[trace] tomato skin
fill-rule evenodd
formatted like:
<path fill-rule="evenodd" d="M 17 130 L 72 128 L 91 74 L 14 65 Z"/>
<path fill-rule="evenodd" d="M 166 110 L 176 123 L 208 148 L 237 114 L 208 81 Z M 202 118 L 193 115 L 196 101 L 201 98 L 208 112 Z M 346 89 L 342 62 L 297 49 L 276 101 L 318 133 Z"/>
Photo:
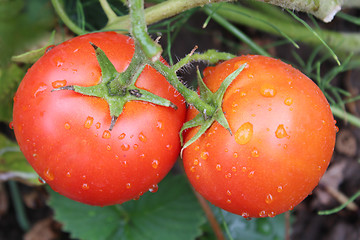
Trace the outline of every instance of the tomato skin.
<path fill-rule="evenodd" d="M 15 134 L 21 150 L 36 172 L 56 191 L 74 200 L 88 204 L 101 206 L 121 203 L 137 197 L 159 182 L 170 170 L 178 157 L 180 146 L 178 133 L 184 121 L 186 110 L 183 98 L 171 87 L 163 76 L 147 65 L 135 85 L 171 101 L 179 108 L 175 110 L 145 102 L 133 101 L 126 103 L 123 112 L 119 117 L 113 129 L 109 131 L 111 120 L 108 104 L 102 99 L 64 90 L 50 92 L 55 88 L 67 85 L 93 86 L 101 80 L 101 70 L 96 58 L 94 49 L 89 43 L 90 41 L 102 49 L 119 72 L 125 71 L 134 53 L 134 41 L 129 37 L 112 32 L 102 33 L 94 33 L 76 37 L 53 48 L 31 67 L 21 83 L 14 99 L 13 124 Z"/>
<path fill-rule="evenodd" d="M 215 205 L 228 211 L 246 217 L 271 217 L 291 209 L 302 201 L 317 185 L 321 177 L 324 173 L 331 159 L 335 143 L 336 132 L 334 119 L 327 101 L 319 88 L 308 78 L 299 71 L 280 61 L 269 57 L 248 55 L 235 58 L 204 70 L 204 81 L 211 91 L 215 92 L 227 75 L 244 63 L 249 64 L 232 83 L 225 93 L 222 105 L 223 110 L 232 130 L 233 136 L 216 122 L 208 129 L 204 135 L 183 151 L 183 162 L 186 173 L 191 183 L 198 192 Z M 198 127 L 186 131 L 185 141 L 189 140 L 198 131 Z M 198 112 L 192 107 L 187 113 L 187 120 L 192 119 Z"/>

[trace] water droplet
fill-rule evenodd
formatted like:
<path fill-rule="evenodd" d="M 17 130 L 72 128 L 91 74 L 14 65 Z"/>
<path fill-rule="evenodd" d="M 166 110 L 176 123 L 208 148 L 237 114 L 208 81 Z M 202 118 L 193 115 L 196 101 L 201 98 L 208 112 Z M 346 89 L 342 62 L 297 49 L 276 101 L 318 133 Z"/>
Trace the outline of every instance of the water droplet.
<path fill-rule="evenodd" d="M 196 158 L 195 158 L 193 163 L 195 166 L 199 164 L 199 160 Z"/>
<path fill-rule="evenodd" d="M 238 171 L 236 170 L 238 169 L 234 166 L 230 169 L 234 172 Z"/>
<path fill-rule="evenodd" d="M 226 202 L 227 204 L 231 204 L 231 200 L 229 199 L 227 199 Z"/>
<path fill-rule="evenodd" d="M 156 127 L 161 130 L 163 130 L 164 129 L 164 125 L 162 121 L 160 119 L 157 123 Z"/>
<path fill-rule="evenodd" d="M 284 101 L 285 105 L 289 106 L 293 104 L 293 99 L 290 97 L 286 98 Z"/>
<path fill-rule="evenodd" d="M 145 158 L 145 154 L 143 153 L 139 155 L 141 159 L 142 158 Z"/>
<path fill-rule="evenodd" d="M 95 126 L 98 130 L 101 126 L 101 123 L 99 122 L 98 121 L 95 125 Z"/>
<path fill-rule="evenodd" d="M 289 208 L 289 211 L 293 210 L 294 208 L 295 207 L 291 205 Z"/>
<path fill-rule="evenodd" d="M 238 157 L 238 153 L 236 152 L 234 152 L 233 155 L 234 158 L 237 158 Z"/>
<path fill-rule="evenodd" d="M 89 185 L 87 183 L 83 183 L 85 184 L 82 184 L 82 189 L 84 190 L 88 190 L 89 189 Z"/>
<path fill-rule="evenodd" d="M 53 82 L 52 83 L 52 87 L 55 88 L 63 87 L 67 85 L 67 81 L 65 80 L 57 80 Z"/>
<path fill-rule="evenodd" d="M 339 131 L 339 127 L 335 125 L 334 130 L 335 128 L 335 133 L 338 133 Z"/>
<path fill-rule="evenodd" d="M 88 116 L 86 120 L 85 119 L 84 127 L 88 129 L 92 126 L 94 118 L 89 116 Z"/>
<path fill-rule="evenodd" d="M 155 184 L 153 185 L 149 188 L 149 192 L 153 193 L 157 192 L 159 187 L 157 186 L 159 185 Z"/>
<path fill-rule="evenodd" d="M 138 136 L 139 140 L 143 142 L 146 142 L 147 140 L 146 136 L 141 132 Z"/>
<path fill-rule="evenodd" d="M 106 147 L 109 152 L 111 150 L 111 146 L 110 145 L 106 145 L 108 146 Z"/>
<path fill-rule="evenodd" d="M 259 217 L 266 217 L 267 216 L 266 211 L 262 210 L 264 211 L 260 211 L 259 213 Z"/>
<path fill-rule="evenodd" d="M 152 167 L 155 169 L 157 169 L 159 164 L 159 161 L 155 159 L 155 160 L 152 161 Z"/>
<path fill-rule="evenodd" d="M 135 150 L 140 146 L 138 144 L 134 144 L 133 147 L 134 151 Z"/>
<path fill-rule="evenodd" d="M 277 128 L 275 132 L 276 137 L 280 139 L 288 136 L 288 135 L 285 129 L 283 124 L 280 124 Z"/>
<path fill-rule="evenodd" d="M 207 152 L 201 152 L 200 157 L 205 160 L 209 157 L 209 153 Z"/>
<path fill-rule="evenodd" d="M 120 139 L 120 140 L 125 138 L 126 134 L 124 133 L 123 133 L 119 135 L 118 139 Z"/>
<path fill-rule="evenodd" d="M 228 196 L 231 196 L 231 191 L 229 190 L 227 190 L 226 193 Z"/>
<path fill-rule="evenodd" d="M 63 65 L 64 61 L 61 57 L 58 56 L 54 58 L 53 61 L 57 67 L 61 67 Z"/>
<path fill-rule="evenodd" d="M 44 179 L 39 176 L 38 179 L 38 180 L 41 184 L 45 184 L 46 182 Z"/>
<path fill-rule="evenodd" d="M 9 128 L 12 129 L 14 129 L 14 125 L 12 121 L 9 123 Z"/>
<path fill-rule="evenodd" d="M 220 164 L 217 164 L 216 166 L 216 170 L 218 171 L 222 171 L 220 170 L 222 169 Z"/>
<path fill-rule="evenodd" d="M 126 183 L 126 188 L 129 189 L 131 188 L 131 183 Z"/>
<path fill-rule="evenodd" d="M 34 97 L 35 97 L 39 96 L 37 95 L 44 92 L 47 88 L 47 86 L 43 83 L 41 83 L 38 87 L 36 91 L 34 93 Z"/>
<path fill-rule="evenodd" d="M 245 122 L 247 123 L 242 124 L 238 130 L 236 131 L 235 136 L 235 141 L 239 144 L 243 145 L 247 143 L 251 140 L 253 133 L 253 125 L 249 122 Z"/>
<path fill-rule="evenodd" d="M 283 187 L 282 186 L 278 186 L 277 189 L 278 194 L 279 193 L 283 191 Z"/>
<path fill-rule="evenodd" d="M 198 151 L 200 148 L 199 144 L 198 146 L 197 144 L 194 148 L 195 151 Z"/>
<path fill-rule="evenodd" d="M 255 147 L 251 152 L 251 156 L 256 158 L 259 157 L 259 152 Z"/>
<path fill-rule="evenodd" d="M 38 154 L 37 153 L 33 153 L 33 155 L 32 155 L 34 159 L 37 159 L 38 158 Z"/>
<path fill-rule="evenodd" d="M 224 151 L 227 152 L 229 151 L 226 147 Z"/>
<path fill-rule="evenodd" d="M 274 97 L 276 94 L 277 93 L 276 90 L 273 85 L 269 84 L 265 84 L 261 86 L 260 90 L 260 94 L 265 97 Z"/>
<path fill-rule="evenodd" d="M 190 167 L 190 171 L 193 172 L 195 172 L 195 166 L 191 166 L 193 167 Z"/>
<path fill-rule="evenodd" d="M 125 143 L 121 145 L 121 149 L 124 151 L 128 151 L 130 149 L 130 145 Z"/>
<path fill-rule="evenodd" d="M 272 218 L 276 216 L 276 213 L 274 211 L 270 211 L 272 212 L 268 213 L 268 217 Z"/>
<path fill-rule="evenodd" d="M 249 214 L 247 212 L 243 212 L 241 215 L 242 217 L 246 219 L 249 218 Z"/>
<path fill-rule="evenodd" d="M 109 139 L 111 136 L 111 134 L 109 130 L 105 130 L 102 135 L 102 138 L 107 139 Z"/>
<path fill-rule="evenodd" d="M 249 178 L 252 178 L 254 175 L 255 171 L 250 171 L 248 175 Z"/>
<path fill-rule="evenodd" d="M 245 166 L 241 168 L 242 173 L 243 172 L 246 172 L 247 168 Z"/>
<path fill-rule="evenodd" d="M 200 178 L 200 175 L 196 175 L 195 178 L 197 180 L 201 179 Z"/>
<path fill-rule="evenodd" d="M 266 197 L 265 201 L 268 205 L 269 204 L 273 202 L 273 198 L 271 194 L 268 194 Z"/>
<path fill-rule="evenodd" d="M 67 175 L 65 176 L 70 178 L 71 176 L 71 172 L 69 171 L 65 174 Z"/>
<path fill-rule="evenodd" d="M 225 173 L 225 178 L 227 178 L 227 179 L 232 177 L 232 174 L 231 173 L 227 173 L 226 175 Z"/>
<path fill-rule="evenodd" d="M 166 149 L 171 150 L 172 149 L 172 145 L 171 144 L 167 144 L 166 147 Z"/>
<path fill-rule="evenodd" d="M 44 177 L 47 181 L 51 181 L 54 180 L 54 175 L 50 170 L 49 168 L 47 169 L 42 173 L 44 173 Z"/>
<path fill-rule="evenodd" d="M 64 128 L 68 130 L 72 127 L 71 126 L 70 123 L 66 122 L 64 125 Z"/>

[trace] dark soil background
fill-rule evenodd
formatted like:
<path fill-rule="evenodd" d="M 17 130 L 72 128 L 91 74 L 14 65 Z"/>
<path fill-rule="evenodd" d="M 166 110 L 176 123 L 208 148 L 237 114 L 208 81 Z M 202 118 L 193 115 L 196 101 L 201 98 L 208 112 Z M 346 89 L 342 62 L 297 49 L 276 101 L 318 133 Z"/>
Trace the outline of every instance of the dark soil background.
<path fill-rule="evenodd" d="M 360 130 L 339 119 L 337 125 L 339 129 L 334 155 L 329 168 L 319 185 L 308 198 L 298 205 L 292 213 L 295 220 L 291 225 L 289 239 L 300 240 L 304 239 L 309 240 L 360 240 L 360 212 L 359 208 L 360 198 L 336 214 L 321 216 L 316 213 L 320 210 L 331 209 L 340 205 L 345 202 L 353 195 L 360 190 L 360 150 L 358 144 L 360 140 Z M 52 219 L 52 210 L 46 206 L 47 194 L 43 187 L 30 187 L 17 182 L 27 216 L 31 224 L 31 229 L 27 232 L 22 231 L 15 214 L 13 198 L 11 194 L 8 182 L 0 182 L 0 240 L 15 240 L 19 239 L 34 240 L 69 239 L 69 235 L 61 231 L 61 224 Z M 172 54 L 175 61 L 191 51 L 195 45 L 199 47 L 197 51 L 201 52 L 210 49 L 217 49 L 221 51 L 237 52 L 237 54 L 246 54 L 251 51 L 238 40 L 215 23 L 211 22 L 205 31 L 200 29 L 206 17 L 200 13 L 196 13 L 182 29 L 175 42 L 172 46 Z M 360 70 L 354 70 L 339 75 L 334 81 L 335 85 L 348 91 L 354 96 L 360 94 Z M 270 44 L 281 39 L 252 29 L 240 27 L 245 33 L 260 45 Z M 288 44 L 268 49 L 271 54 L 288 62 L 295 62 L 293 57 L 288 53 L 295 49 L 292 45 Z M 339 31 L 360 31 L 360 27 L 350 24 L 337 17 L 331 24 L 319 24 L 323 27 Z M 195 64 L 182 72 L 181 76 L 186 82 L 194 78 L 195 66 L 205 67 L 204 63 Z M 348 112 L 360 117 L 360 103 L 354 102 L 345 106 Z M 305 59 L 311 54 L 312 48 L 304 45 L 296 52 Z M 1 123 L 0 131 L 12 137 L 12 133 L 7 124 Z M 331 62 L 324 64 L 323 72 L 329 71 L 335 64 Z M 360 16 L 360 11 L 352 11 L 351 14 Z M 161 40 L 162 45 L 166 43 L 165 35 Z M 308 15 L 301 15 L 305 20 Z M 241 46 L 235 49 L 234 46 Z"/>

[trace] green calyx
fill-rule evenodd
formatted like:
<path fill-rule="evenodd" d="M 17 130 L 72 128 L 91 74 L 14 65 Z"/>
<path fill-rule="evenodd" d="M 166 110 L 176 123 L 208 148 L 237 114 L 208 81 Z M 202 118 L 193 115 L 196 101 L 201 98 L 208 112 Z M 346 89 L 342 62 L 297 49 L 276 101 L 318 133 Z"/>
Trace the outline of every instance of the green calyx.
<path fill-rule="evenodd" d="M 111 119 L 111 124 L 108 130 L 112 130 L 118 118 L 122 112 L 125 104 L 130 101 L 143 101 L 163 106 L 170 107 L 177 109 L 176 105 L 166 99 L 160 97 L 150 92 L 135 86 L 135 83 L 146 65 L 146 59 L 142 57 L 142 54 L 137 52 L 138 47 L 135 47 L 135 52 L 131 62 L 127 69 L 123 72 L 117 72 L 114 66 L 110 61 L 102 50 L 94 44 L 90 43 L 93 47 L 102 72 L 101 80 L 97 85 L 86 87 L 75 85 L 66 86 L 54 89 L 53 91 L 62 90 L 71 90 L 84 95 L 98 97 L 106 100 L 109 106 Z"/>
<path fill-rule="evenodd" d="M 211 92 L 205 84 L 202 79 L 199 70 L 197 71 L 198 79 L 198 85 L 201 99 L 213 107 L 211 111 L 207 111 L 199 112 L 193 119 L 189 121 L 184 124 L 180 131 L 180 139 L 183 146 L 181 153 L 187 147 L 193 143 L 209 129 L 212 124 L 216 121 L 222 126 L 229 131 L 230 134 L 232 135 L 231 129 L 222 109 L 222 103 L 225 92 L 232 82 L 240 73 L 246 66 L 247 63 L 243 64 L 237 69 L 226 77 L 224 81 L 221 84 L 219 88 L 215 93 Z M 183 131 L 190 128 L 196 127 L 200 125 L 200 128 L 196 134 L 189 140 L 184 144 L 183 141 Z"/>

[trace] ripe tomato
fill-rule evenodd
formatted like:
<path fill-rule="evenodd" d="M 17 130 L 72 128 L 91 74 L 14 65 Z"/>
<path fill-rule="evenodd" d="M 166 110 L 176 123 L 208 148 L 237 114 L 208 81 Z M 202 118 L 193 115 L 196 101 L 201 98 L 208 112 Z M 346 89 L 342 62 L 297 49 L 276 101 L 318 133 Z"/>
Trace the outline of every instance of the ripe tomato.
<path fill-rule="evenodd" d="M 183 160 L 186 173 L 191 183 L 198 192 L 215 205 L 228 211 L 246 217 L 271 217 L 291 209 L 305 198 L 315 187 L 324 173 L 332 156 L 336 133 L 334 120 L 328 103 L 321 91 L 313 82 L 299 71 L 280 61 L 272 58 L 260 56 L 241 56 L 204 70 L 204 81 L 211 91 L 215 92 L 226 77 L 243 63 L 249 64 L 232 83 L 225 93 L 222 105 L 223 111 L 232 131 L 232 135 L 216 122 L 196 141 L 183 151 Z M 198 131 L 198 127 L 187 131 L 185 140 L 189 140 Z M 187 118 L 192 119 L 198 112 L 194 109 L 189 109 Z"/>
<path fill-rule="evenodd" d="M 177 110 L 152 104 L 147 102 L 133 101 L 126 103 L 123 112 L 119 117 L 113 129 L 109 131 L 111 120 L 108 104 L 102 99 L 64 90 L 51 92 L 52 89 L 67 85 L 93 86 L 101 80 L 101 71 L 93 48 L 89 42 L 93 43 L 102 49 L 119 72 L 125 71 L 134 53 L 134 44 L 132 38 L 112 32 L 102 32 L 76 37 L 53 48 L 30 68 L 19 87 L 14 100 L 13 125 L 16 137 L 22 152 L 38 174 L 44 180 L 56 191 L 74 200 L 93 205 L 108 205 L 120 203 L 137 197 L 143 192 L 153 187 L 165 176 L 172 167 L 178 156 L 180 147 L 178 133 L 184 121 L 186 110 L 183 99 L 175 89 L 171 87 L 163 76 L 147 65 L 135 85 L 169 100 L 178 106 Z"/>

